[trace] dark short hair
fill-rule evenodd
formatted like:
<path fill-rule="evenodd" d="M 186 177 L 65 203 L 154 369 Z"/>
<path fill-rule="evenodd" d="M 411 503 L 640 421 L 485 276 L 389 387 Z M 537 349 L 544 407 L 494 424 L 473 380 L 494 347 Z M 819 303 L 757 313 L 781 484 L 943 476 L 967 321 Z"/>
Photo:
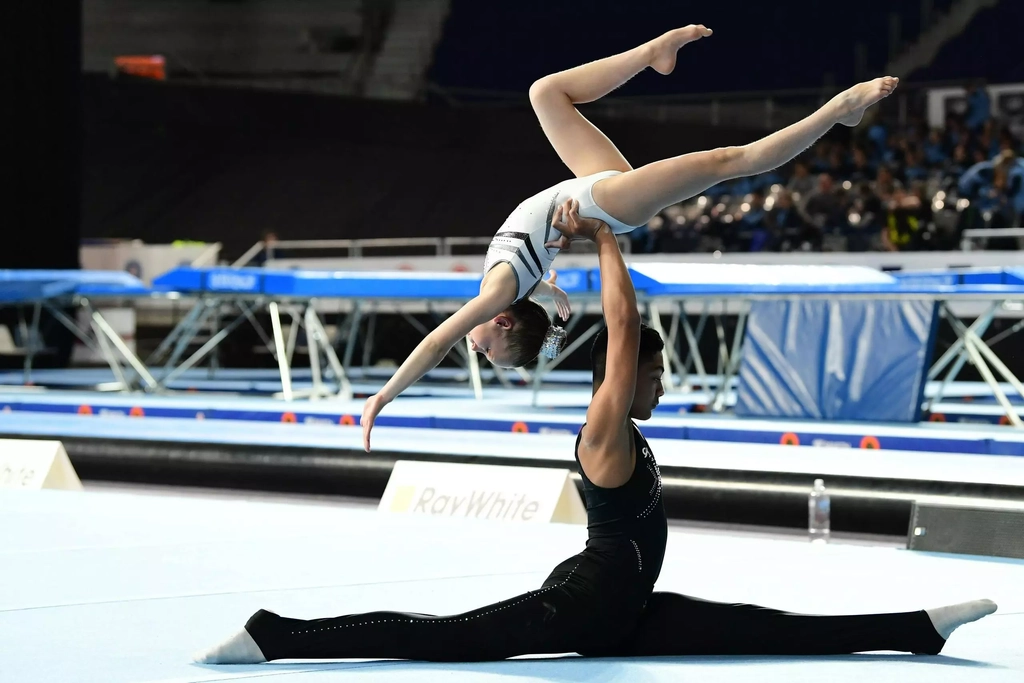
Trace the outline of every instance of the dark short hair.
<path fill-rule="evenodd" d="M 511 305 L 505 312 L 516 322 L 507 337 L 507 348 L 509 352 L 511 364 L 515 367 L 524 367 L 538 356 L 551 324 L 551 320 L 546 310 L 537 302 L 527 298 Z"/>
<path fill-rule="evenodd" d="M 640 332 L 640 339 L 637 362 L 638 364 L 652 360 L 655 356 L 663 351 L 665 345 L 661 335 L 655 330 L 641 323 Z M 591 361 L 593 373 L 593 380 L 595 384 L 602 382 L 605 376 L 607 359 L 608 337 L 608 328 L 604 327 L 596 337 L 591 350 Z"/>

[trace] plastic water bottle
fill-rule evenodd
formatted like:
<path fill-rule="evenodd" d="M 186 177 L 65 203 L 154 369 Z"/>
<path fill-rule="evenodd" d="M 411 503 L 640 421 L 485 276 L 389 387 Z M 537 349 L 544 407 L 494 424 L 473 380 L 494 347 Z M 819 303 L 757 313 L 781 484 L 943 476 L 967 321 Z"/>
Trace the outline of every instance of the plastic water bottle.
<path fill-rule="evenodd" d="M 816 479 L 808 500 L 808 510 L 809 518 L 808 527 L 810 543 L 828 543 L 830 536 L 830 497 L 822 479 Z"/>

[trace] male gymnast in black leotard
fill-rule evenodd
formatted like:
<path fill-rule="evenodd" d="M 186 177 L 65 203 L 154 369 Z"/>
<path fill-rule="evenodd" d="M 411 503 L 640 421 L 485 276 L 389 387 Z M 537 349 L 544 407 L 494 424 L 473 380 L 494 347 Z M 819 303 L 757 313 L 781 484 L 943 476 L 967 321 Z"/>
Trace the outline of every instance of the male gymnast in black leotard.
<path fill-rule="evenodd" d="M 602 281 L 602 305 L 607 327 L 596 339 L 592 353 L 594 380 L 593 397 L 575 446 L 586 501 L 589 537 L 584 551 L 559 564 L 538 590 L 455 616 L 378 612 L 310 620 L 285 618 L 264 610 L 257 611 L 238 634 L 198 658 L 203 663 L 254 663 L 280 659 L 406 659 L 450 662 L 496 660 L 527 654 L 577 653 L 587 656 L 734 655 L 776 654 L 815 655 L 885 650 L 937 654 L 954 628 L 996 611 L 994 602 L 982 600 L 917 612 L 846 616 L 810 616 L 793 614 L 751 605 L 714 603 L 673 593 L 653 591 L 665 554 L 667 531 L 660 472 L 650 447 L 633 420 L 648 420 L 662 393 L 663 342 L 657 332 L 641 324 L 634 288 L 611 229 L 600 221 L 581 219 L 567 206 L 557 227 L 567 237 L 584 237 L 596 242 Z"/>

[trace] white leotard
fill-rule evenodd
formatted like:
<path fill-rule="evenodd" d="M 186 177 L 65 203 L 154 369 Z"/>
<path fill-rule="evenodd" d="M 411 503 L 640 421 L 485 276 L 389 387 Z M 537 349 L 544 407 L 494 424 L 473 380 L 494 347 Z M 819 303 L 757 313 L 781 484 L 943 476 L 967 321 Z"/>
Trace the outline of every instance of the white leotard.
<path fill-rule="evenodd" d="M 545 248 L 545 243 L 561 238 L 561 233 L 550 226 L 556 207 L 570 198 L 579 201 L 579 216 L 599 219 L 607 223 L 615 234 L 627 233 L 638 227 L 627 225 L 613 218 L 597 205 L 592 196 L 592 187 L 597 181 L 619 174 L 621 171 L 605 171 L 592 175 L 568 180 L 547 189 L 522 202 L 510 215 L 492 240 L 485 256 L 484 270 L 485 274 L 500 262 L 508 263 L 515 273 L 517 280 L 516 303 L 528 296 L 547 272 L 559 250 Z"/>

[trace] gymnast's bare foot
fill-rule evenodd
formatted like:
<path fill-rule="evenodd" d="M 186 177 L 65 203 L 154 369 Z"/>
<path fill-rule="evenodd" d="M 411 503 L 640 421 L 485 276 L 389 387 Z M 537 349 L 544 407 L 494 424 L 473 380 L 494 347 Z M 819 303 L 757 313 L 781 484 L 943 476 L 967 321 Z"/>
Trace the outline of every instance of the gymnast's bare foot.
<path fill-rule="evenodd" d="M 707 28 L 703 25 L 690 25 L 666 33 L 648 44 L 652 51 L 651 67 L 663 75 L 671 74 L 676 65 L 676 53 L 682 46 L 713 34 L 712 30 Z"/>
<path fill-rule="evenodd" d="M 859 124 L 866 109 L 892 93 L 898 85 L 899 78 L 887 76 L 858 84 L 840 94 L 834 99 L 839 109 L 839 115 L 838 122 L 851 127 Z"/>

